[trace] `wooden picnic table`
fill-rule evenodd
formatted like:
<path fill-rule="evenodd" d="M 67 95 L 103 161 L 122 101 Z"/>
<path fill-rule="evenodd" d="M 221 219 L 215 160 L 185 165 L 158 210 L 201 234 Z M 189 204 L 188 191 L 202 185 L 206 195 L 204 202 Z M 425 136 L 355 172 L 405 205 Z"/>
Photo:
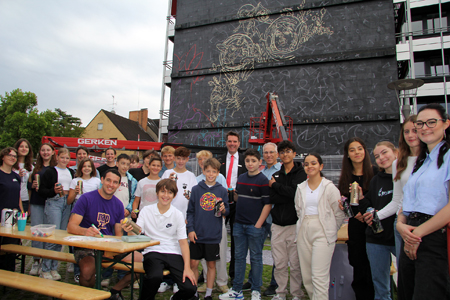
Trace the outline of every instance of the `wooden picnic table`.
<path fill-rule="evenodd" d="M 107 242 L 102 238 L 98 238 L 98 241 L 77 241 L 64 239 L 67 237 L 74 236 L 79 236 L 77 235 L 70 234 L 63 230 L 56 229 L 53 235 L 47 237 L 37 236 L 32 236 L 30 226 L 26 226 L 25 231 L 18 231 L 17 226 L 9 227 L 4 227 L 0 226 L 0 237 L 6 237 L 30 240 L 39 241 L 49 243 L 72 246 L 91 249 L 95 250 L 96 278 L 96 284 L 94 288 L 101 289 L 101 276 L 103 253 L 106 252 L 110 252 L 127 255 L 131 253 L 132 254 L 130 263 L 123 262 L 119 259 L 114 262 L 128 265 L 131 271 L 132 278 L 134 278 L 134 251 L 143 249 L 150 246 L 157 245 L 161 242 L 155 241 L 132 243 L 127 243 L 120 240 L 119 242 Z M 105 236 L 105 238 L 118 238 L 114 236 Z M 133 290 L 131 293 L 131 299 L 133 299 Z"/>

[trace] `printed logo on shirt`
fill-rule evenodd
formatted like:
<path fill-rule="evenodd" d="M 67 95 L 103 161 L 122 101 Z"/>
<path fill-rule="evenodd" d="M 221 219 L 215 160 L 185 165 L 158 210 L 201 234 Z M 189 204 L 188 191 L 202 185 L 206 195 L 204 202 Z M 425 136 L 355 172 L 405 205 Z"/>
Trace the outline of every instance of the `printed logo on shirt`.
<path fill-rule="evenodd" d="M 393 190 L 385 191 L 381 190 L 383 189 L 381 187 L 378 193 L 378 196 L 381 197 L 386 196 L 393 193 Z"/>
<path fill-rule="evenodd" d="M 14 182 L 17 182 L 17 179 L 15 178 L 14 177 L 12 181 Z"/>
<path fill-rule="evenodd" d="M 172 227 L 172 223 L 168 223 L 166 226 L 166 228 L 168 228 Z"/>
<path fill-rule="evenodd" d="M 101 230 L 102 229 L 106 229 L 106 225 L 109 224 L 110 220 L 110 215 L 108 214 L 99 212 L 97 217 L 98 225 L 97 227 Z"/>
<path fill-rule="evenodd" d="M 203 194 L 201 198 L 200 199 L 200 207 L 201 207 L 206 211 L 211 211 L 214 209 L 216 202 L 221 201 L 222 201 L 222 198 L 216 197 L 213 193 L 207 192 L 208 193 Z"/>
<path fill-rule="evenodd" d="M 121 181 L 120 183 L 120 187 L 122 187 L 128 189 L 128 180 L 124 181 Z"/>

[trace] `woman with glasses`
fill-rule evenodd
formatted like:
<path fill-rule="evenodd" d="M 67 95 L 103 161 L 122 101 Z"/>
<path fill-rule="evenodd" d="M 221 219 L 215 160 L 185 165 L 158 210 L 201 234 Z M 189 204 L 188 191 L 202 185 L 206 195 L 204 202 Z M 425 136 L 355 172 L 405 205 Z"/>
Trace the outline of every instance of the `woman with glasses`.
<path fill-rule="evenodd" d="M 399 282 L 398 295 L 399 300 L 414 299 L 450 299 L 450 284 L 447 248 L 447 233 L 445 229 L 450 220 L 449 184 L 450 174 L 450 123 L 443 107 L 438 104 L 428 104 L 420 109 L 414 123 L 420 142 L 420 152 L 410 177 L 404 188 L 403 207 L 403 213 L 398 215 L 397 228 L 403 238 L 402 250 L 400 256 L 398 284 Z"/>
<path fill-rule="evenodd" d="M 309 179 L 298 185 L 295 197 L 295 206 L 297 213 L 298 220 L 297 225 L 298 230 L 297 241 L 297 246 L 303 283 L 311 299 L 320 300 L 329 300 L 329 295 L 330 267 L 337 237 L 337 233 L 344 220 L 344 214 L 339 207 L 340 193 L 333 183 L 333 182 L 322 177 L 323 162 L 321 156 L 315 153 L 311 153 L 305 157 L 304 165 L 304 169 Z"/>
<path fill-rule="evenodd" d="M 18 151 L 12 147 L 7 147 L 0 152 L 0 212 L 5 208 L 14 209 L 18 209 L 19 211 L 23 211 L 20 195 L 21 187 L 21 179 L 19 175 L 13 171 L 13 166 L 17 163 Z M 0 269 L 15 271 L 15 254 L 6 254 L 4 255 L 0 255 Z M 4 237 L 1 240 L 1 244 L 19 244 L 20 239 Z"/>
<path fill-rule="evenodd" d="M 364 212 L 359 212 L 357 206 L 352 206 L 355 217 L 349 219 L 348 228 L 348 256 L 350 265 L 353 267 L 353 278 L 352 287 L 357 300 L 361 300 L 374 299 L 374 290 L 369 262 L 366 251 L 366 236 L 365 232 L 367 227 L 362 215 Z M 340 193 L 348 198 L 351 196 L 349 191 L 351 183 L 356 181 L 362 189 L 363 193 L 368 192 L 370 181 L 377 172 L 379 170 L 371 164 L 369 153 L 363 140 L 357 137 L 353 137 L 348 140 L 344 146 L 344 152 L 341 173 L 338 186 Z"/>

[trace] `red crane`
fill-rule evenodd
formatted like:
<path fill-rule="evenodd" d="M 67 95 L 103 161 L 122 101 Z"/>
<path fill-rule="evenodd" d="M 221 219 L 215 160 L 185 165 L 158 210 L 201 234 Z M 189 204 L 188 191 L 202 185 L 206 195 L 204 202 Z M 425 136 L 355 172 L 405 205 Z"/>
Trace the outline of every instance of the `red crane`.
<path fill-rule="evenodd" d="M 250 118 L 250 126 L 249 143 L 251 144 L 262 145 L 268 142 L 278 143 L 283 140 L 288 140 L 292 141 L 293 123 L 292 118 L 283 114 L 277 94 L 269 92 L 266 97 L 267 100 L 266 111 L 261 113 L 261 117 L 256 117 Z"/>

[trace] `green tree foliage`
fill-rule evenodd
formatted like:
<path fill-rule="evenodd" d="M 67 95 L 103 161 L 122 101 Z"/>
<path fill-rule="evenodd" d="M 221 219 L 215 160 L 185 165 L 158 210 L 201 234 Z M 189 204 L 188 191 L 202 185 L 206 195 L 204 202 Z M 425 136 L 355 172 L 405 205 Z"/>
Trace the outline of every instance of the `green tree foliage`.
<path fill-rule="evenodd" d="M 81 126 L 81 120 L 57 108 L 55 111 L 47 110 L 40 113 L 37 109 L 37 96 L 31 92 L 24 92 L 20 89 L 16 89 L 10 93 L 6 92 L 4 96 L 0 95 L 0 147 L 2 148 L 13 145 L 19 138 L 25 138 L 29 140 L 35 154 L 40 144 L 42 136 L 59 136 L 76 137 L 81 136 L 83 129 Z"/>

